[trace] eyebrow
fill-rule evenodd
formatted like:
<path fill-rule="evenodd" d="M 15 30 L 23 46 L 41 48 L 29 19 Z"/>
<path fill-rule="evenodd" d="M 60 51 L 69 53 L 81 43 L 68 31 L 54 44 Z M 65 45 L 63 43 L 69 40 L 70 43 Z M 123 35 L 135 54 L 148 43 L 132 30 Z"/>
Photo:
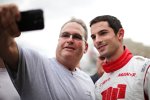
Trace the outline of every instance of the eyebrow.
<path fill-rule="evenodd" d="M 98 31 L 98 33 L 103 32 L 108 32 L 108 30 L 107 29 L 103 29 L 103 30 Z"/>
<path fill-rule="evenodd" d="M 61 36 L 63 34 L 72 34 L 69 32 L 63 32 L 59 35 Z M 78 33 L 72 33 L 75 34 L 80 35 L 81 37 L 85 37 L 84 36 Z"/>

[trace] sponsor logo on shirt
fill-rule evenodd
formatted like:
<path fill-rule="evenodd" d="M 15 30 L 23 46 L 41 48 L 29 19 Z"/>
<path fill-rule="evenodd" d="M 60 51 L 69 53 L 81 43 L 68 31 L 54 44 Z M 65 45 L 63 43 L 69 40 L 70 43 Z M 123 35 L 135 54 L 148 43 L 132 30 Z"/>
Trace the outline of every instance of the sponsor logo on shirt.
<path fill-rule="evenodd" d="M 118 84 L 118 86 L 116 88 L 110 87 L 105 90 L 101 93 L 102 97 L 102 100 L 116 100 L 120 99 L 122 99 L 120 100 L 125 99 L 126 87 L 126 85 L 124 84 Z"/>
<path fill-rule="evenodd" d="M 103 85 L 111 79 L 109 78 L 105 80 L 99 85 L 102 86 Z"/>
<path fill-rule="evenodd" d="M 126 72 L 122 73 L 121 73 L 117 76 L 119 77 L 126 76 L 135 77 L 136 75 L 136 73 Z"/>

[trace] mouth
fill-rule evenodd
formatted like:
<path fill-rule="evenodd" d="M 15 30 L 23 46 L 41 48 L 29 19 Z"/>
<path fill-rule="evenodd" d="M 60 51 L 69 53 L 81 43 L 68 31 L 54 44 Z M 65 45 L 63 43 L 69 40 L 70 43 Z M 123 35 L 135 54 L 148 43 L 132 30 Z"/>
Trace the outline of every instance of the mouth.
<path fill-rule="evenodd" d="M 104 49 L 106 45 L 100 45 L 96 47 L 98 48 L 97 49 L 101 51 L 102 50 Z"/>
<path fill-rule="evenodd" d="M 64 46 L 64 49 L 69 50 L 75 50 L 75 48 L 70 46 L 66 46 L 65 48 Z"/>

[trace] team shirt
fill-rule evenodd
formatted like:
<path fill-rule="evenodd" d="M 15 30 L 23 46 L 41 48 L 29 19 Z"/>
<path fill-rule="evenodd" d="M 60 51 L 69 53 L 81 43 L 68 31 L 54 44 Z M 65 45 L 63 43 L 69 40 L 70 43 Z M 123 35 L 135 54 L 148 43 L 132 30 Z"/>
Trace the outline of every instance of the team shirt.
<path fill-rule="evenodd" d="M 107 64 L 106 62 L 103 66 L 103 67 L 106 72 L 107 73 L 104 73 L 102 77 L 96 82 L 95 87 L 96 99 L 99 100 L 149 100 L 150 98 L 150 60 L 146 58 L 139 56 L 132 56 L 132 55 L 128 49 L 126 48 L 124 52 L 121 56 L 120 58 L 119 58 L 115 61 Z"/>

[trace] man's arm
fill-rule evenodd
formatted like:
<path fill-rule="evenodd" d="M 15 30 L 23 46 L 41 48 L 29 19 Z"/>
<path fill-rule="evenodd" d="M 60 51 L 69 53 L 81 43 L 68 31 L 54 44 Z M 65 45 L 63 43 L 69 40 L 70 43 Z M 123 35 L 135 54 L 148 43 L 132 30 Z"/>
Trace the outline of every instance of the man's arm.
<path fill-rule="evenodd" d="M 21 33 L 20 32 L 16 23 L 16 22 L 20 20 L 20 14 L 17 7 L 16 6 L 12 4 L 7 4 L 9 5 L 0 5 L 0 56 L 8 66 L 10 66 L 13 70 L 17 69 L 17 67 L 19 56 L 19 52 L 17 46 L 17 45 L 14 38 L 20 36 Z"/>

